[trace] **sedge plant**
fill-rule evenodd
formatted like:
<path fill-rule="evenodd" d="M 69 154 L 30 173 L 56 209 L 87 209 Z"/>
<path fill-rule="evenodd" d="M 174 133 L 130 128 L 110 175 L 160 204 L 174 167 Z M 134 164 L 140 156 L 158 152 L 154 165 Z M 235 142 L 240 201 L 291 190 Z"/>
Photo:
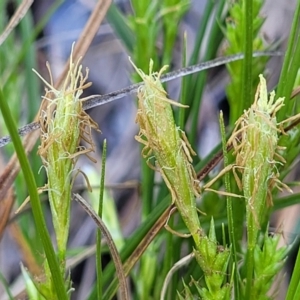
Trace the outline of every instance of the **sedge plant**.
<path fill-rule="evenodd" d="M 57 256 L 62 277 L 66 276 L 66 256 L 70 219 L 71 192 L 74 179 L 81 171 L 74 166 L 80 155 L 84 154 L 90 156 L 87 154 L 94 151 L 94 145 L 91 134 L 91 128 L 98 130 L 98 126 L 82 108 L 82 100 L 80 97 L 84 89 L 90 86 L 90 83 L 86 83 L 88 71 L 83 75 L 80 60 L 75 63 L 73 61 L 71 52 L 70 61 L 70 69 L 61 90 L 58 90 L 53 87 L 53 83 L 49 84 L 36 72 L 49 89 L 43 98 L 49 102 L 46 111 L 41 111 L 40 117 L 41 129 L 41 145 L 39 146 L 38 153 L 41 157 L 48 179 L 46 185 L 43 189 L 48 191 L 49 200 L 57 245 Z M 48 261 L 45 261 L 45 268 L 46 280 L 36 282 L 39 290 L 48 299 L 56 299 L 52 280 L 49 271 Z M 66 290 L 70 295 L 71 287 L 70 278 L 66 278 Z M 86 146 L 79 145 L 81 140 L 86 141 Z M 51 80 L 52 82 L 51 70 L 47 64 Z"/>
<path fill-rule="evenodd" d="M 268 97 L 266 83 L 260 73 L 268 74 L 265 70 L 266 59 L 256 59 L 253 64 L 251 51 L 265 49 L 259 30 L 264 20 L 259 13 L 264 1 L 232 1 L 226 6 L 227 1 L 207 1 L 205 12 L 197 31 L 196 42 L 192 52 L 191 64 L 214 57 L 224 35 L 228 42 L 226 53 L 248 52 L 244 60 L 228 66 L 232 84 L 227 90 L 230 109 L 230 118 L 226 131 L 230 138 L 227 143 L 224 125 L 223 142 L 225 170 L 216 168 L 209 175 L 210 165 L 215 166 L 214 156 L 221 148 L 221 143 L 205 158 L 195 155 L 200 103 L 206 80 L 204 73 L 186 77 L 181 88 L 180 102 L 191 107 L 183 108 L 169 99 L 159 79 L 162 71 L 155 73 L 152 69 L 159 69 L 162 65 L 174 63 L 172 51 L 178 34 L 175 29 L 189 6 L 189 1 L 154 1 L 151 5 L 146 1 L 132 1 L 133 14 L 128 19 L 113 5 L 108 17 L 140 70 L 133 76 L 134 81 L 145 80 L 145 86 L 139 90 L 137 121 L 141 127 L 137 140 L 142 143 L 143 164 L 141 184 L 142 222 L 132 235 L 122 240 L 120 253 L 127 275 L 132 277 L 132 298 L 141 299 L 151 298 L 158 299 L 166 275 L 183 255 L 189 253 L 193 259 L 170 279 L 164 299 L 276 299 L 270 291 L 276 275 L 285 263 L 290 247 L 282 247 L 279 242 L 280 234 L 269 235 L 268 231 L 272 230 L 269 224 L 271 212 L 298 203 L 297 194 L 279 199 L 277 187 L 285 189 L 291 184 L 281 184 L 289 173 L 299 152 L 299 133 L 296 127 L 285 130 L 285 126 L 291 126 L 297 122 L 298 104 L 289 98 L 295 84 L 296 70 L 299 66 L 299 44 L 296 27 L 299 22 L 299 4 L 295 11 L 294 27 L 291 31 L 289 46 L 275 96 Z M 89 133 L 90 119 L 80 108 L 79 93 L 87 86 L 84 82 L 85 76 L 71 74 L 80 65 L 76 62 L 70 66 L 70 80 L 79 83 L 74 86 L 66 83 L 62 90 L 55 90 L 52 83 L 46 83 L 49 90 L 45 97 L 50 109 L 41 112 L 41 146 L 39 150 L 49 180 L 44 189 L 48 191 L 56 236 L 58 270 L 46 253 L 47 262 L 44 267 L 47 279 L 39 284 L 38 297 L 66 299 L 70 297 L 71 287 L 69 274 L 66 275 L 66 265 L 70 202 L 70 190 L 77 172 L 75 164 L 79 154 L 88 154 L 93 148 Z M 100 277 L 97 284 L 99 295 L 103 294 L 103 299 L 111 299 L 116 292 L 116 273 L 112 263 L 108 263 Z M 169 209 L 173 204 L 179 213 L 170 212 L 170 217 L 166 223 L 168 231 L 159 230 L 151 245 L 147 245 L 148 252 L 140 247 L 156 225 L 157 220 Z M 299 258 L 286 299 L 297 299 L 299 287 Z M 208 185 L 199 181 L 219 172 L 226 175 L 225 185 L 220 175 L 209 188 L 218 190 L 218 195 L 207 189 Z M 23 268 L 24 277 L 31 295 L 35 295 L 29 278 Z M 152 169 L 159 171 L 165 184 L 158 183 Z M 97 289 L 91 288 L 87 299 L 96 299 Z M 88 148 L 81 148 L 79 140 L 83 135 Z M 230 205 L 240 204 L 240 210 L 230 211 Z M 74 137 L 68 138 L 70 128 L 76 128 Z M 155 63 L 146 76 L 151 57 Z M 98 247 L 98 257 L 105 251 L 106 247 Z M 259 81 L 261 82 L 255 99 L 253 95 Z M 130 274 L 133 266 L 137 261 L 141 264 Z M 134 262 L 130 261 L 131 255 L 137 253 Z M 53 112 L 54 105 L 62 111 Z M 59 105 L 63 97 L 66 105 Z M 286 119 L 293 124 L 282 123 Z M 184 65 L 189 60 L 183 57 Z M 103 205 L 103 216 L 107 207 Z M 67 101 L 77 99 L 73 104 Z"/>
<path fill-rule="evenodd" d="M 145 84 L 138 90 L 139 104 L 136 121 L 140 127 L 140 132 L 136 139 L 144 145 L 142 153 L 151 168 L 159 171 L 170 192 L 172 200 L 179 212 L 194 242 L 194 255 L 204 275 L 205 287 L 198 286 L 199 295 L 203 299 L 230 299 L 232 294 L 232 287 L 231 276 L 227 279 L 227 271 L 230 254 L 230 247 L 218 245 L 212 219 L 209 232 L 207 236 L 201 226 L 196 205 L 196 198 L 200 198 L 201 192 L 200 185 L 193 168 L 191 155 L 194 154 L 184 133 L 174 122 L 171 104 L 182 106 L 166 97 L 166 93 L 159 80 L 163 69 L 157 74 L 152 71 L 153 63 L 151 60 L 149 70 L 150 74 L 146 75 L 134 65 Z M 273 91 L 268 99 L 266 81 L 260 74 L 260 81 L 253 105 L 241 117 L 236 123 L 236 127 L 228 143 L 233 145 L 234 153 L 236 160 L 228 169 L 233 169 L 238 187 L 243 191 L 246 207 L 247 239 L 247 249 L 245 257 L 246 270 L 246 283 L 242 291 L 243 297 L 250 299 L 256 298 L 264 299 L 278 271 L 283 265 L 288 249 L 283 246 L 277 254 L 278 236 L 273 238 L 265 237 L 261 250 L 258 244 L 259 232 L 264 221 L 267 211 L 265 207 L 272 205 L 272 189 L 276 187 L 291 190 L 279 180 L 279 173 L 276 165 L 285 163 L 284 158 L 275 151 L 285 149 L 278 146 L 279 134 L 283 123 L 277 123 L 276 114 L 283 107 L 284 98 L 276 99 Z M 235 170 L 239 170 L 242 174 L 242 180 L 238 176 Z M 283 122 L 285 122 L 300 118 L 296 116 Z M 230 191 L 227 195 L 231 196 Z"/>

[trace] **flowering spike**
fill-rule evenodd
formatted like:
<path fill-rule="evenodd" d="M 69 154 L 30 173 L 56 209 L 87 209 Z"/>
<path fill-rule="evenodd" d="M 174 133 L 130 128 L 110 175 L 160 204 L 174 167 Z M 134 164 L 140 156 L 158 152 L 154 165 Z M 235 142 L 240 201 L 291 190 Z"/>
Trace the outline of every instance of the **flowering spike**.
<path fill-rule="evenodd" d="M 238 120 L 234 131 L 228 143 L 232 143 L 236 157 L 236 162 L 237 168 L 242 174 L 242 180 L 238 183 L 243 190 L 246 201 L 247 217 L 248 227 L 253 229 L 248 232 L 252 237 L 252 245 L 256 238 L 257 232 L 260 227 L 260 223 L 264 215 L 266 203 L 272 204 L 271 189 L 276 186 L 279 189 L 288 187 L 279 181 L 279 173 L 276 165 L 284 163 L 284 159 L 276 153 L 277 149 L 283 149 L 277 145 L 279 139 L 278 134 L 281 130 L 276 118 L 276 113 L 283 107 L 284 98 L 279 98 L 275 100 L 275 91 L 271 92 L 269 99 L 268 97 L 266 81 L 262 75 L 259 75 L 260 83 L 257 90 L 254 103 Z"/>
<path fill-rule="evenodd" d="M 176 205 L 185 223 L 197 244 L 200 240 L 199 229 L 200 225 L 196 207 L 195 197 L 198 197 L 200 193 L 199 183 L 196 178 L 195 172 L 191 164 L 191 155 L 195 153 L 192 151 L 188 141 L 180 128 L 177 127 L 174 120 L 171 104 L 182 106 L 181 104 L 167 98 L 167 95 L 160 81 L 160 77 L 162 73 L 168 66 L 164 66 L 158 73 L 153 71 L 153 61 L 150 61 L 149 70 L 150 74 L 146 75 L 131 62 L 138 73 L 144 81 L 144 85 L 139 88 L 138 93 L 138 110 L 136 120 L 140 127 L 140 131 L 138 136 L 136 136 L 136 140 L 140 142 L 145 146 L 142 152 L 144 156 L 150 158 L 154 155 L 155 159 L 155 168 L 159 170 L 172 196 L 172 200 Z"/>
<path fill-rule="evenodd" d="M 98 131 L 98 126 L 82 108 L 82 99 L 80 99 L 84 89 L 91 84 L 87 83 L 88 69 L 84 77 L 82 73 L 82 67 L 80 64 L 80 59 L 74 64 L 71 52 L 69 71 L 61 90 L 53 88 L 51 69 L 47 63 L 47 67 L 50 73 L 50 77 L 51 83 L 46 82 L 35 70 L 35 72 L 42 80 L 50 90 L 46 90 L 46 94 L 43 98 L 49 102 L 47 109 L 40 112 L 41 133 L 40 137 L 41 141 L 38 152 L 41 157 L 48 176 L 48 188 L 49 199 L 54 227 L 57 241 L 58 255 L 61 265 L 63 275 L 64 273 L 66 244 L 69 230 L 69 216 L 72 185 L 73 181 L 71 177 L 74 171 L 78 174 L 75 169 L 75 165 L 79 155 L 84 154 L 88 155 L 89 152 L 93 152 L 95 147 L 92 139 L 91 132 L 92 127 Z M 85 141 L 87 146 L 80 146 L 81 138 Z"/>

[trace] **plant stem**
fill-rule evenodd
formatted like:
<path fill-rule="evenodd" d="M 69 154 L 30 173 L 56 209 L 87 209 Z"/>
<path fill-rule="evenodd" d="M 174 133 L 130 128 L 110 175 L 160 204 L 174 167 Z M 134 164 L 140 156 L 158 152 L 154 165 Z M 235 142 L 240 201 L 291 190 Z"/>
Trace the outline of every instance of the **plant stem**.
<path fill-rule="evenodd" d="M 232 249 L 231 253 L 232 255 L 232 259 L 234 266 L 231 270 L 234 274 L 234 294 L 235 300 L 240 300 L 239 279 L 239 274 L 237 266 L 238 266 L 237 253 L 237 247 L 238 239 L 236 239 L 235 230 L 235 226 L 233 214 L 232 197 L 228 196 L 226 197 L 227 205 L 227 210 L 228 228 L 229 238 Z M 222 110 L 220 113 L 220 124 L 222 141 L 224 160 L 224 168 L 228 166 L 229 162 L 228 154 L 227 150 L 226 137 L 225 127 Z M 229 173 L 225 173 L 225 189 L 227 193 L 232 193 L 230 182 L 230 177 Z"/>
<path fill-rule="evenodd" d="M 102 299 L 102 292 L 103 280 L 102 270 L 101 249 L 101 230 L 98 228 L 97 232 L 96 241 L 97 248 L 96 253 L 96 260 L 97 282 L 97 293 L 98 299 Z M 106 154 L 107 147 L 106 138 L 103 143 L 102 162 L 101 176 L 100 183 L 99 205 L 98 210 L 98 216 L 102 219 L 103 203 L 104 192 L 105 176 Z"/>
<path fill-rule="evenodd" d="M 296 300 L 297 295 L 299 296 L 300 280 L 300 248 L 299 248 L 296 261 L 291 279 L 289 285 L 286 297 L 286 300 Z"/>
<path fill-rule="evenodd" d="M 24 172 L 24 178 L 26 181 L 31 202 L 32 210 L 37 230 L 42 241 L 43 246 L 46 256 L 47 261 L 50 269 L 51 275 L 51 280 L 53 281 L 53 285 L 57 295 L 57 299 L 65 300 L 68 299 L 64 284 L 63 276 L 62 276 L 49 234 L 46 225 L 43 215 L 40 200 L 37 192 L 37 188 L 35 182 L 34 177 L 27 158 L 19 136 L 17 130 L 14 120 L 12 118 L 10 110 L 8 105 L 4 97 L 1 88 L 0 90 L 0 108 L 5 122 L 12 139 L 15 149 L 17 155 L 23 172 Z"/>
<path fill-rule="evenodd" d="M 252 66 L 253 44 L 253 0 L 243 0 L 243 11 L 245 20 L 244 25 L 244 48 L 245 58 L 243 66 L 243 81 L 242 98 L 244 102 L 243 107 L 247 109 L 249 108 L 252 102 L 253 97 L 252 96 L 252 87 L 250 83 L 252 82 Z"/>

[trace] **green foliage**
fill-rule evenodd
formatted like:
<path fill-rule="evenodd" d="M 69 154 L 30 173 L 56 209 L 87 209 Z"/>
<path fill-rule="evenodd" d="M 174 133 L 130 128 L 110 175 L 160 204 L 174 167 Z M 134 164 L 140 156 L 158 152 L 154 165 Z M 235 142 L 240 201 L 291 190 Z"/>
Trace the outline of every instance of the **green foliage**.
<path fill-rule="evenodd" d="M 51 286 L 51 296 L 52 292 L 60 299 L 67 299 L 66 291 L 64 287 L 63 278 L 58 265 L 55 254 L 46 225 L 42 211 L 37 189 L 36 183 L 31 169 L 19 136 L 17 130 L 14 120 L 11 115 L 10 110 L 0 88 L 0 107 L 3 117 L 3 118 L 11 136 L 21 167 L 24 174 L 30 197 L 35 224 L 41 240 L 47 258 L 47 262 L 49 265 L 49 272 L 51 275 L 49 282 Z"/>
<path fill-rule="evenodd" d="M 268 293 L 275 278 L 281 270 L 283 266 L 289 251 L 290 247 L 285 246 L 278 248 L 279 246 L 280 235 L 270 236 L 266 233 L 263 240 L 263 246 L 258 243 L 255 245 L 254 256 L 254 275 L 255 279 L 252 288 L 251 297 L 257 299 L 273 299 L 266 296 Z"/>
<path fill-rule="evenodd" d="M 200 296 L 204 299 L 230 299 L 231 289 L 230 285 L 226 281 L 226 275 L 230 254 L 230 250 L 219 245 L 218 244 L 215 231 L 214 222 L 212 219 L 208 237 L 203 235 L 199 249 L 199 250 L 194 251 L 196 259 L 200 267 L 204 272 L 206 287 L 200 288 L 199 292 Z"/>
<path fill-rule="evenodd" d="M 132 30 L 135 34 L 136 42 L 132 52 L 133 61 L 140 67 L 142 71 L 146 72 L 148 68 L 149 60 L 152 59 L 156 68 L 161 66 L 165 63 L 170 63 L 172 59 L 173 50 L 178 33 L 178 26 L 182 17 L 189 7 L 189 0 L 179 1 L 181 0 L 165 0 L 161 1 L 155 0 L 150 3 L 146 1 L 133 0 L 131 2 L 133 10 L 133 15 L 128 18 L 129 24 Z M 162 42 L 164 46 L 162 52 L 157 46 L 157 41 L 161 32 L 163 33 L 163 40 Z M 139 81 L 138 77 L 134 76 L 134 81 Z M 161 63 L 159 56 L 163 56 Z"/>
<path fill-rule="evenodd" d="M 224 52 L 229 55 L 236 53 L 240 53 L 245 51 L 245 45 L 244 41 L 246 32 L 246 17 L 247 11 L 245 6 L 247 1 L 235 1 L 230 6 L 229 11 L 229 15 L 226 20 L 226 29 L 223 29 L 228 44 Z M 241 61 L 233 62 L 226 65 L 232 81 L 228 84 L 226 92 L 231 109 L 230 114 L 230 123 L 233 124 L 243 112 L 243 109 L 248 109 L 247 105 L 245 105 L 245 99 L 242 98 L 243 90 L 243 70 L 245 67 L 245 61 Z M 253 0 L 251 5 L 253 5 L 253 17 L 252 21 L 253 47 L 253 51 L 265 50 L 266 48 L 264 41 L 262 38 L 259 30 L 263 24 L 264 18 L 260 16 L 260 11 L 264 2 L 263 0 Z M 251 88 L 251 99 L 256 89 L 257 83 L 257 78 L 259 74 L 263 73 L 268 59 L 267 57 L 262 57 L 258 58 L 253 58 L 251 63 L 252 67 L 251 83 L 247 83 Z"/>

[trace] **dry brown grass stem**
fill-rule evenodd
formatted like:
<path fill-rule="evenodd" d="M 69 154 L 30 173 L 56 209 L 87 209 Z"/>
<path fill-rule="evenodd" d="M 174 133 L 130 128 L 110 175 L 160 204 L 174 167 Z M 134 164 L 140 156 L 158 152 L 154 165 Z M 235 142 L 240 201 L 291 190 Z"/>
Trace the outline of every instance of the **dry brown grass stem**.
<path fill-rule="evenodd" d="M 106 14 L 112 0 L 101 0 L 97 2 L 97 3 L 81 35 L 76 43 L 74 50 L 74 54 L 73 58 L 75 62 L 78 60 L 80 56 L 84 56 Z M 6 166 L 2 173 L 0 177 L 0 201 L 4 198 L 9 188 L 12 184 L 16 177 L 20 169 L 20 167 L 16 155 L 14 154 Z M 39 136 L 39 131 L 33 132 L 26 136 L 23 143 L 26 154 L 29 154 L 34 146 Z M 69 67 L 69 62 L 66 62 L 62 74 L 55 84 L 55 88 L 58 88 L 62 83 L 68 71 Z M 43 101 L 41 105 L 40 110 L 41 111 L 45 110 L 47 106 L 47 101 Z M 35 118 L 35 121 L 38 121 L 39 117 L 38 113 Z"/>

